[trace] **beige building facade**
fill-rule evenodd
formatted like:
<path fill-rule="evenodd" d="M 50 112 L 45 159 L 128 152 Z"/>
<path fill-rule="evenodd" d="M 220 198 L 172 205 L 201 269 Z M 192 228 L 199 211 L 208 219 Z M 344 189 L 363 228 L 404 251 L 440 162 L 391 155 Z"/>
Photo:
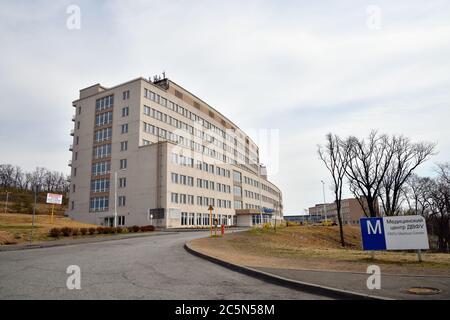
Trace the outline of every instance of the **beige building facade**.
<path fill-rule="evenodd" d="M 341 214 L 342 220 L 344 224 L 355 225 L 359 224 L 359 219 L 365 216 L 364 211 L 359 202 L 357 198 L 350 198 L 346 199 L 341 199 Z M 325 220 L 325 216 L 329 220 L 338 223 L 336 205 L 333 201 L 333 203 L 320 204 L 316 204 L 314 207 L 310 207 L 308 210 L 310 216 L 321 217 L 321 220 Z M 366 211 L 368 212 L 367 204 L 366 206 Z M 378 212 L 378 206 L 376 206 L 377 210 Z"/>
<path fill-rule="evenodd" d="M 282 194 L 278 187 L 268 180 L 264 168 L 259 162 L 259 148 L 241 129 L 215 109 L 180 86 L 166 78 L 145 79 L 139 78 L 110 88 L 103 87 L 99 84 L 80 90 L 79 98 L 72 103 L 75 110 L 73 134 L 71 169 L 71 182 L 68 215 L 77 220 L 100 225 L 153 225 L 165 228 L 190 227 L 207 227 L 212 222 L 227 225 L 250 225 L 282 219 Z M 210 222 L 209 206 L 213 207 L 213 218 Z"/>

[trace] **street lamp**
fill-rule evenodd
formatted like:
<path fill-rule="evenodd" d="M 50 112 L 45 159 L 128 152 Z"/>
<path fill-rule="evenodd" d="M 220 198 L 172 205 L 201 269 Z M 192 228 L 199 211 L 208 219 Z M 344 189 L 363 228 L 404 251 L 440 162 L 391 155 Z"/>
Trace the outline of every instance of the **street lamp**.
<path fill-rule="evenodd" d="M 114 227 L 117 228 L 117 171 L 115 171 L 114 174 Z"/>
<path fill-rule="evenodd" d="M 326 204 L 325 193 L 325 184 L 323 180 L 321 180 L 321 181 L 323 188 L 323 196 L 324 202 L 323 206 L 324 208 L 325 222 L 327 222 Z"/>

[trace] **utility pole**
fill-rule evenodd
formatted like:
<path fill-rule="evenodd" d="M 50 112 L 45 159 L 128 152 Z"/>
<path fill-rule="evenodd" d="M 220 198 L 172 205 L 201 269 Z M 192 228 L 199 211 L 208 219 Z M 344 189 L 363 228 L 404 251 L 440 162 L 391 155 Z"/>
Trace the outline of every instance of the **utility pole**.
<path fill-rule="evenodd" d="M 325 221 L 327 224 L 327 217 L 326 206 L 325 191 L 325 184 L 323 180 L 321 180 L 321 182 L 323 186 L 323 195 L 324 203 L 323 205 L 324 209 Z"/>
<path fill-rule="evenodd" d="M 262 205 L 262 201 L 261 184 L 261 166 L 258 162 L 258 179 L 259 191 L 260 209 L 260 218 L 261 228 L 263 225 L 263 218 L 262 209 L 263 211 Z"/>
<path fill-rule="evenodd" d="M 114 176 L 114 227 L 117 228 L 117 171 L 115 171 Z"/>
<path fill-rule="evenodd" d="M 6 196 L 5 211 L 5 215 L 7 212 L 7 208 L 8 204 L 9 194 L 11 192 L 6 191 Z"/>
<path fill-rule="evenodd" d="M 31 246 L 33 236 L 33 232 L 35 220 L 36 209 L 37 199 L 38 185 L 35 185 L 34 188 L 35 195 L 34 202 L 33 212 L 32 219 L 32 225 L 30 237 L 29 241 Z"/>

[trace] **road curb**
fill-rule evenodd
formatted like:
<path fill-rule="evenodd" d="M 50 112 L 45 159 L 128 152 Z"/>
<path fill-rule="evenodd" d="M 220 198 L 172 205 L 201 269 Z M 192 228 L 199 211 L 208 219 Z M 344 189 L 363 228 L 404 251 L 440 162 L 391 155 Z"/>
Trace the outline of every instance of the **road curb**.
<path fill-rule="evenodd" d="M 254 268 L 244 266 L 228 262 L 205 254 L 192 248 L 190 242 L 186 242 L 184 246 L 185 250 L 191 254 L 209 261 L 218 264 L 227 268 L 268 282 L 287 287 L 302 291 L 325 296 L 336 299 L 351 300 L 394 300 L 390 298 L 364 294 L 351 291 L 328 287 L 320 285 L 294 280 L 285 278 L 280 276 L 254 269 Z"/>
<path fill-rule="evenodd" d="M 146 237 L 167 235 L 175 233 L 167 232 L 160 232 L 156 233 L 152 233 L 126 236 L 117 237 L 113 238 L 115 236 L 96 238 L 91 239 L 87 238 L 73 239 L 73 242 L 69 240 L 66 242 L 53 243 L 49 242 L 44 242 L 32 244 L 6 245 L 0 246 L 0 252 L 6 252 L 26 250 L 46 248 L 55 247 L 67 246 L 88 244 L 109 241 L 113 241 L 129 239 Z"/>

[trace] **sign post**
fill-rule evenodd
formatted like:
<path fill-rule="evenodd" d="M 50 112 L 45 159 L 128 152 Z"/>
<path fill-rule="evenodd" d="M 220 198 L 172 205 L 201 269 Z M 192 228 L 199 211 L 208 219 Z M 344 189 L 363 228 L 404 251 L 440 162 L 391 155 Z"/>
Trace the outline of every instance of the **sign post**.
<path fill-rule="evenodd" d="M 51 219 L 51 224 L 53 224 L 54 220 L 54 208 L 55 204 L 57 204 L 61 205 L 62 203 L 62 195 L 58 194 L 47 193 L 47 196 L 46 203 L 51 204 L 52 204 Z"/>
<path fill-rule="evenodd" d="M 212 217 L 212 212 L 214 208 L 212 208 L 214 207 L 210 205 L 208 209 L 210 213 L 210 237 L 212 237 L 212 222 L 213 224 Z"/>
<path fill-rule="evenodd" d="M 422 262 L 421 249 L 429 249 L 429 245 L 425 219 L 421 216 L 401 216 L 385 217 L 361 218 L 360 223 L 363 245 L 363 249 L 372 251 L 377 250 L 417 250 L 418 261 Z"/>

